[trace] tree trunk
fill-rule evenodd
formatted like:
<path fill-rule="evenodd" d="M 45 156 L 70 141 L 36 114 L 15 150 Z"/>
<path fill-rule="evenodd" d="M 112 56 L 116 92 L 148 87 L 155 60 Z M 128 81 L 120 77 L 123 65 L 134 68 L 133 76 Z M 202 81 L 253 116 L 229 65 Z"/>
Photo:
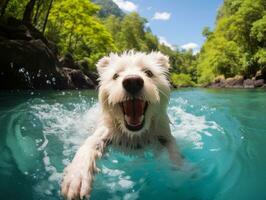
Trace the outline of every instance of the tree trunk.
<path fill-rule="evenodd" d="M 40 9 L 42 2 L 41 0 L 38 0 L 37 5 L 37 6 L 35 14 L 33 21 L 34 25 L 36 26 L 38 22 L 38 20 Z"/>
<path fill-rule="evenodd" d="M 5 10 L 9 2 L 9 0 L 3 0 L 1 4 L 0 3 L 1 9 L 1 17 L 4 16 L 5 12 Z"/>
<path fill-rule="evenodd" d="M 50 0 L 49 8 L 48 8 L 44 23 L 42 31 L 43 34 L 45 31 L 46 26 L 50 12 L 52 6 L 53 0 Z"/>
<path fill-rule="evenodd" d="M 31 23 L 31 20 L 34 7 L 36 0 L 31 0 L 27 3 L 23 16 L 23 21 L 27 23 Z"/>

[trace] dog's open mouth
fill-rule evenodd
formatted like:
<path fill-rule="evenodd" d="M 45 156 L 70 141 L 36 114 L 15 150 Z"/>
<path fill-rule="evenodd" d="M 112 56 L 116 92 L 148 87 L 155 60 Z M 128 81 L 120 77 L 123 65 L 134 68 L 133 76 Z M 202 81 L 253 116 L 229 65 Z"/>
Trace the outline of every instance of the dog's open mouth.
<path fill-rule="evenodd" d="M 128 100 L 121 103 L 122 108 L 124 113 L 124 119 L 127 130 L 128 129 L 131 131 L 137 131 L 143 128 L 145 119 L 145 112 L 147 108 L 148 104 L 146 101 L 139 99 L 133 98 L 135 99 Z"/>

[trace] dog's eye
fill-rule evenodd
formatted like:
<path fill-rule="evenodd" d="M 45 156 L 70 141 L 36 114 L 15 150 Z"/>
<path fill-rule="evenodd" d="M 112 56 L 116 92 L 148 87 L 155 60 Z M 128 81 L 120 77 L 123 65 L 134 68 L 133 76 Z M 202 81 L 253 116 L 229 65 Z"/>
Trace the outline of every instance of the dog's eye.
<path fill-rule="evenodd" d="M 148 77 L 153 77 L 153 73 L 149 70 L 146 70 L 145 73 L 146 73 Z"/>
<path fill-rule="evenodd" d="M 116 72 L 113 76 L 113 80 L 116 80 L 119 76 Z"/>

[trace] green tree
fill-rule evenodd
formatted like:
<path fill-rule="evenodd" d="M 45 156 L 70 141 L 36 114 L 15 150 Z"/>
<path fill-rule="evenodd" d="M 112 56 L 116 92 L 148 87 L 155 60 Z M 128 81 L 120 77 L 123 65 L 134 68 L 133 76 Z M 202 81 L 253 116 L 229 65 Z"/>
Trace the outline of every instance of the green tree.
<path fill-rule="evenodd" d="M 99 9 L 99 7 L 87 0 L 65 0 L 63 1 L 55 1 L 53 6 L 50 12 L 46 34 L 49 39 L 56 42 L 62 52 L 70 52 L 78 59 L 88 58 L 90 65 L 93 65 L 100 57 L 113 50 L 115 50 L 115 46 L 112 38 L 110 33 L 106 29 L 105 27 L 95 15 Z"/>
<path fill-rule="evenodd" d="M 190 87 L 195 86 L 195 84 L 192 80 L 190 75 L 182 73 L 178 74 L 176 73 L 172 73 L 170 78 L 173 85 L 177 87 Z"/>
<path fill-rule="evenodd" d="M 225 0 L 223 6 L 220 8 L 217 17 L 216 26 L 212 34 L 208 36 L 208 32 L 205 28 L 202 34 L 206 36 L 207 31 L 207 39 L 201 51 L 198 62 L 198 71 L 199 81 L 203 83 L 211 81 L 215 76 L 222 75 L 226 77 L 233 76 L 239 74 L 249 77 L 253 77 L 257 70 L 261 69 L 265 66 L 264 62 L 266 37 L 266 0 Z"/>

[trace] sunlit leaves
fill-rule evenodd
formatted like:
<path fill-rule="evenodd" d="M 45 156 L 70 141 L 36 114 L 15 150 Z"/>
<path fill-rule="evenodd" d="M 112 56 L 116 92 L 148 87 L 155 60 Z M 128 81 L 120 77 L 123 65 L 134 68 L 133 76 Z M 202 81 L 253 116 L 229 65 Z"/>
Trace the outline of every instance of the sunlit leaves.
<path fill-rule="evenodd" d="M 225 75 L 225 77 L 233 76 L 237 74 L 241 74 L 248 77 L 254 75 L 257 70 L 264 67 L 265 59 L 264 60 L 266 44 L 266 1 L 264 0 L 225 0 L 223 5 L 219 11 L 214 32 L 207 39 L 201 51 L 198 63 L 198 72 L 199 80 L 201 83 L 212 81 L 213 77 L 220 75 Z"/>
<path fill-rule="evenodd" d="M 48 38 L 58 43 L 59 47 L 62 52 L 72 52 L 77 59 L 83 59 L 85 56 L 91 64 L 94 64 L 101 56 L 113 50 L 115 50 L 115 46 L 112 39 L 111 34 L 107 31 L 105 27 L 95 15 L 98 11 L 99 7 L 87 0 L 66 0 L 62 1 L 57 1 L 55 2 L 50 14 L 47 32 L 46 34 Z"/>

